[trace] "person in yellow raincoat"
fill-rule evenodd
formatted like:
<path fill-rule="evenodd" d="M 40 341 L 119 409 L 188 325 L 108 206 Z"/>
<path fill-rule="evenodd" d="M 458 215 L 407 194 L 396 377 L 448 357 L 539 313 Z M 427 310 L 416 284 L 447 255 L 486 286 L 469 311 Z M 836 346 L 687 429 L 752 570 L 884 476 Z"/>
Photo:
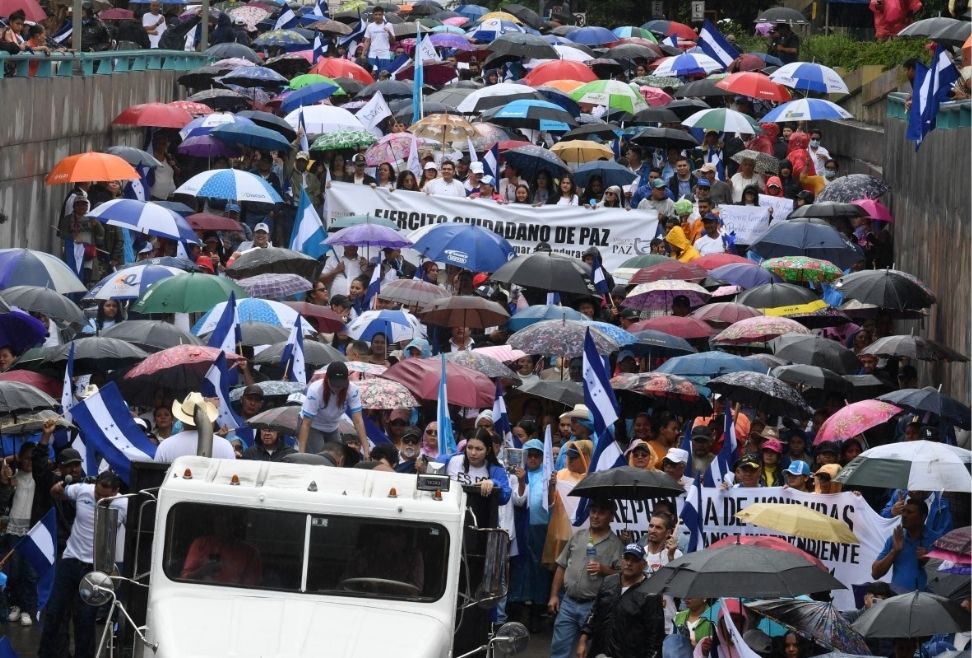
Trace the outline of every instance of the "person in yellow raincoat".
<path fill-rule="evenodd" d="M 686 263 L 700 257 L 700 254 L 692 245 L 681 226 L 677 218 L 671 218 L 667 220 L 666 226 L 668 230 L 665 239 L 671 249 L 673 256 L 680 262 Z"/>

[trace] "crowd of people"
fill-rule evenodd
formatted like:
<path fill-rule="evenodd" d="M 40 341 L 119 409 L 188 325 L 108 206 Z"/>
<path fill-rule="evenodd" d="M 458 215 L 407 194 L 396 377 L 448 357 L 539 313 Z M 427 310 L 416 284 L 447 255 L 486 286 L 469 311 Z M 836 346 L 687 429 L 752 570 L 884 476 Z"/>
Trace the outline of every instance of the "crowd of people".
<path fill-rule="evenodd" d="M 297 211 L 305 198 L 331 232 L 328 198 L 337 183 L 522 207 L 572 206 L 596 227 L 605 207 L 643 215 L 651 260 L 605 272 L 600 250 L 589 247 L 574 266 L 593 291 L 582 295 L 492 279 L 490 271 L 469 271 L 440 255 L 387 246 L 377 256 L 354 245 L 330 248 L 299 292 L 265 298 L 301 307 L 289 325 L 310 321 L 304 335 L 305 380 L 280 387 L 281 369 L 258 359 L 267 342 L 243 340 L 228 372 L 237 382 L 232 402 L 202 396 L 202 382 L 126 396 L 134 420 L 162 464 L 197 451 L 197 407 L 216 425 L 214 457 L 284 462 L 301 453 L 318 454 L 330 466 L 424 473 L 440 469 L 473 495 L 494 500 L 512 543 L 507 595 L 495 609 L 495 621 L 520 620 L 536 632 L 550 631 L 552 656 L 741 656 L 719 612 L 732 620 L 752 652 L 768 657 L 805 658 L 831 649 L 796 629 L 768 626 L 736 600 L 659 597 L 646 591 L 652 574 L 688 551 L 678 502 L 653 500 L 647 524 L 636 532 L 618 532 L 615 499 L 593 498 L 584 523 L 574 526 L 577 498 L 566 495 L 589 474 L 605 443 L 615 443 L 628 466 L 663 473 L 685 491 L 712 465 L 728 440 L 737 442 L 719 489 L 782 487 L 823 497 L 841 493 L 841 469 L 873 446 L 913 441 L 967 445 L 969 419 L 909 406 L 863 430 L 821 441 L 821 428 L 853 398 L 853 377 L 867 378 L 858 400 L 938 384 L 919 375 L 918 356 L 872 349 L 880 341 L 908 333 L 902 326 L 934 301 L 908 308 L 862 301 L 833 284 L 840 275 L 894 267 L 893 223 L 872 197 L 862 211 L 818 215 L 854 257 L 828 278 L 797 280 L 799 303 L 743 304 L 735 296 L 762 283 L 783 285 L 755 245 L 743 243 L 721 219 L 726 207 L 761 205 L 761 196 L 792 200 L 795 211 L 843 185 L 839 154 L 828 151 L 826 122 L 758 122 L 775 104 L 736 93 L 674 101 L 683 80 L 651 76 L 660 56 L 693 49 L 694 43 L 658 46 L 646 29 L 643 37 L 616 37 L 658 55 L 589 61 L 591 76 L 625 81 L 647 109 L 724 107 L 751 118 L 759 130 L 682 130 L 682 114 L 644 120 L 592 101 L 572 101 L 580 134 L 610 148 L 614 156 L 520 172 L 504 152 L 530 143 L 547 148 L 569 140 L 561 129 L 508 128 L 496 166 L 469 140 L 428 146 L 409 159 L 373 161 L 366 147 L 323 150 L 301 146 L 302 128 L 284 129 L 290 150 L 241 148 L 228 155 L 196 157 L 179 148 L 187 136 L 172 128 L 148 128 L 143 200 L 186 215 L 204 213 L 233 228 L 197 229 L 195 243 L 133 232 L 92 216 L 107 201 L 133 197 L 131 181 L 74 182 L 54 220 L 63 259 L 89 292 L 64 295 L 85 312 L 83 324 L 51 308 L 10 302 L 7 315 L 31 315 L 43 331 L 35 344 L 0 344 L 0 379 L 60 386 L 65 362 L 47 359 L 66 344 L 110 335 L 136 322 L 182 326 L 178 315 L 140 313 L 134 298 L 99 293 L 118 273 L 155 265 L 231 279 L 235 262 L 263 249 L 295 246 Z M 62 542 L 53 593 L 43 612 L 42 658 L 64 656 L 71 615 L 76 658 L 92 656 L 96 612 L 73 600 L 80 578 L 91 568 L 94 530 L 88 503 L 127 488 L 110 470 L 95 474 L 76 448 L 86 437 L 62 421 L 50 418 L 24 431 L 0 472 L 0 503 L 6 522 L 2 545 L 10 550 L 54 505 Z M 770 340 L 786 331 L 736 344 L 717 341 L 716 335 L 740 319 L 786 315 L 845 356 L 837 385 L 790 382 L 814 412 L 808 419 L 710 393 L 706 376 L 687 381 L 693 399 L 657 393 L 626 395 L 623 375 L 646 376 L 695 352 L 739 359 L 756 373 L 792 363 L 816 366 L 818 362 L 772 355 Z M 508 324 L 423 322 L 422 305 L 381 290 L 404 279 L 420 282 L 441 298 L 474 296 L 497 303 L 512 317 L 546 300 L 553 315 L 612 331 L 613 349 L 601 349 L 620 400 L 617 423 L 600 433 L 583 393 L 592 386 L 581 354 L 511 348 Z M 862 487 L 861 497 L 883 517 L 901 519 L 874 562 L 864 594 L 860 610 L 848 611 L 848 622 L 883 598 L 929 588 L 925 566 L 936 539 L 969 523 L 969 502 L 946 491 Z M 388 368 L 441 354 L 490 364 L 505 406 L 450 407 L 451 428 L 441 426 L 435 398 L 416 395 L 414 406 L 393 406 L 365 395 Z M 328 52 L 380 84 L 395 73 L 391 66 L 414 47 L 377 7 L 360 22 L 360 44 L 329 35 Z M 157 1 L 143 15 L 103 25 L 86 4 L 83 42 L 95 50 L 119 40 L 165 49 L 167 33 L 191 46 L 199 16 L 167 17 Z M 524 56 L 490 67 L 488 44 L 470 59 L 463 48 L 438 47 L 443 63 L 456 71 L 442 89 L 483 89 L 521 79 L 537 65 Z M 230 168 L 254 174 L 282 199 L 275 205 L 226 195 L 204 198 L 180 193 L 180 185 L 200 172 Z M 0 40 L 8 51 L 44 53 L 60 46 L 53 38 L 65 19 L 63 11 L 25 28 L 24 12 L 11 12 Z M 7 561 L 6 620 L 30 627 L 37 618 L 36 574 L 23 559 Z M 669 295 L 661 306 L 639 306 L 632 271 L 652 279 L 651 267 L 697 266 L 702 276 L 674 276 L 702 292 Z M 211 43 L 244 46 L 277 25 L 277 10 L 255 25 L 219 11 L 209 16 Z M 873 654 L 900 657 L 969 649 L 969 635 L 868 642 Z M 76 367 L 69 404 L 77 404 L 124 380 L 126 367 Z M 767 45 L 779 66 L 799 59 L 799 39 L 786 23 L 769 31 Z M 706 330 L 672 352 L 652 352 L 644 332 L 657 326 L 675 340 L 693 319 Z M 404 133 L 415 120 L 409 103 L 372 127 L 383 136 Z M 250 93 L 239 108 L 285 115 L 272 93 Z M 254 60 L 301 61 L 287 76 L 303 75 L 312 64 L 270 45 Z M 346 92 L 324 103 L 356 110 L 368 100 L 352 78 Z M 288 405 L 300 409 L 296 424 L 285 427 L 258 419 L 262 413 Z M 719 265 L 737 265 L 766 277 L 754 283 L 719 278 Z M 575 182 L 575 165 L 594 163 L 624 170 L 621 184 L 606 170 Z M 367 322 L 381 312 L 406 312 L 407 330 Z M 639 138 L 644 127 L 681 133 L 675 144 Z M 570 32 L 556 19 L 541 28 L 559 45 L 569 43 Z M 542 242 L 521 259 L 552 254 L 560 247 Z M 148 353 L 179 345 L 129 339 Z M 180 106 L 203 118 L 218 109 L 185 102 Z M 228 404 L 242 424 L 228 428 L 219 406 Z M 969 609 L 968 586 L 952 597 Z M 463 14 L 443 10 L 442 22 Z"/>

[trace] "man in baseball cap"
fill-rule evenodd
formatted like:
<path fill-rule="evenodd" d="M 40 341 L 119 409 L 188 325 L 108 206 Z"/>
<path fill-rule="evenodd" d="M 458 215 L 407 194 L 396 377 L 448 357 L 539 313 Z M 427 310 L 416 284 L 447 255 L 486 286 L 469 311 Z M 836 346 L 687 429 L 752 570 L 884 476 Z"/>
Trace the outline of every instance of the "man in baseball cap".
<path fill-rule="evenodd" d="M 749 488 L 756 488 L 760 486 L 761 464 L 758 456 L 753 454 L 745 454 L 733 464 L 733 469 L 735 476 L 735 482 L 734 487 Z"/>

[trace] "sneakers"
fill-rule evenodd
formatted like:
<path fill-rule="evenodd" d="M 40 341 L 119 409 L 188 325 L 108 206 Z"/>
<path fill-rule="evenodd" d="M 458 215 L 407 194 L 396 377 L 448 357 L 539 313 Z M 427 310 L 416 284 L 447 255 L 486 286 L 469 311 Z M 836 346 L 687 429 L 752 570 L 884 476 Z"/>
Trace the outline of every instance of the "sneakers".
<path fill-rule="evenodd" d="M 20 616 L 20 626 L 27 627 L 32 626 L 33 622 L 32 618 L 27 612 L 23 612 Z"/>
<path fill-rule="evenodd" d="M 17 606 L 11 606 L 7 618 L 8 622 L 17 622 L 21 617 L 21 609 Z"/>

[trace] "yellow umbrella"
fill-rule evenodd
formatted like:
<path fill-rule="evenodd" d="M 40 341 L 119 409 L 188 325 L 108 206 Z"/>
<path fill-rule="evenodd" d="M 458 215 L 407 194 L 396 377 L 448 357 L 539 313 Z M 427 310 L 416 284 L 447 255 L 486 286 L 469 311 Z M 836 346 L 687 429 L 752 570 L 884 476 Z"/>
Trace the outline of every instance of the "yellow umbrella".
<path fill-rule="evenodd" d="M 521 25 L 523 21 L 517 17 L 507 12 L 501 11 L 493 11 L 495 12 L 490 12 L 480 17 L 479 22 L 481 23 L 485 21 L 496 19 L 513 22 Z"/>
<path fill-rule="evenodd" d="M 753 525 L 778 531 L 790 536 L 834 542 L 860 544 L 859 540 L 843 520 L 833 518 L 800 504 L 774 503 L 754 503 L 736 514 L 736 517 Z"/>
<path fill-rule="evenodd" d="M 828 304 L 822 300 L 816 300 L 803 304 L 758 309 L 768 316 L 785 316 L 805 314 L 828 308 Z"/>
<path fill-rule="evenodd" d="M 550 150 L 560 156 L 565 162 L 575 165 L 593 161 L 604 158 L 610 160 L 614 157 L 613 151 L 607 146 L 603 144 L 588 140 L 570 140 L 568 141 L 562 141 L 552 146 Z"/>

